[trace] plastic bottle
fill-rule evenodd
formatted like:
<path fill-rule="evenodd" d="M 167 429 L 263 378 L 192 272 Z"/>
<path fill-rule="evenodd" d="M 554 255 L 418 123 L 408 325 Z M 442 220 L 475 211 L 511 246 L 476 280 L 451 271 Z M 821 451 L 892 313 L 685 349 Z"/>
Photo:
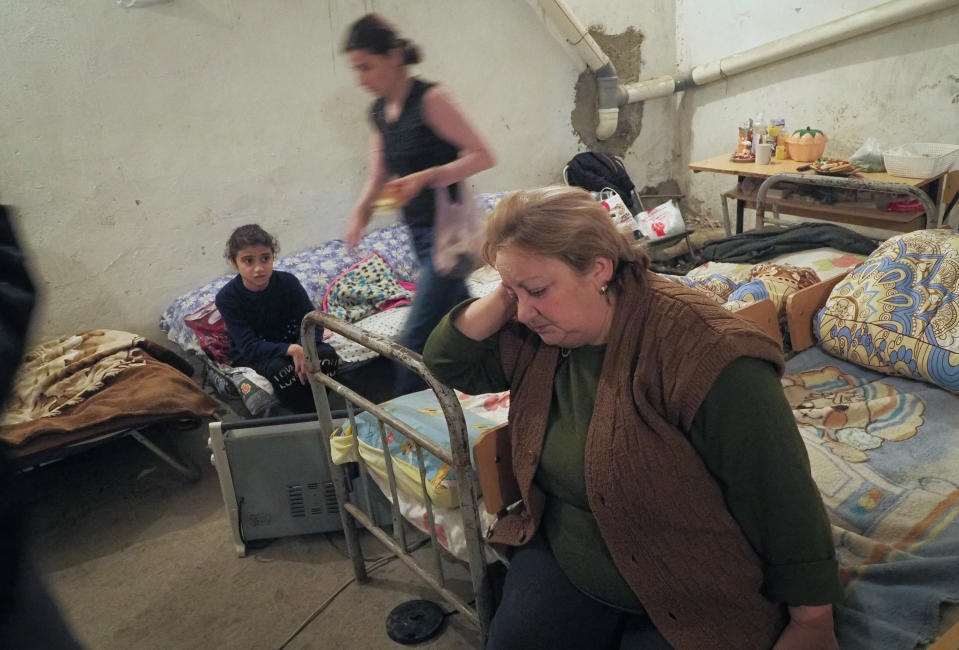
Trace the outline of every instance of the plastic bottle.
<path fill-rule="evenodd" d="M 763 121 L 763 114 L 759 113 L 753 124 L 753 134 L 751 143 L 753 152 L 757 151 L 757 146 L 760 142 L 764 141 L 763 138 L 767 133 L 767 128 Z"/>
<path fill-rule="evenodd" d="M 788 159 L 788 153 L 786 143 L 787 133 L 784 127 L 781 128 L 777 137 L 777 141 L 775 155 L 775 160 L 784 160 Z"/>

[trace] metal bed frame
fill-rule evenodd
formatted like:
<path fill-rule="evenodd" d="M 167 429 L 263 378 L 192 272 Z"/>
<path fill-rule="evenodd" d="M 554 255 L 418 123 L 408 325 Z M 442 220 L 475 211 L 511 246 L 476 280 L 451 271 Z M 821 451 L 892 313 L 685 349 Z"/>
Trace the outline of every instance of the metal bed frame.
<path fill-rule="evenodd" d="M 479 630 L 481 645 L 485 645 L 492 611 L 492 598 L 478 507 L 475 473 L 470 460 L 470 450 L 463 413 L 455 393 L 435 378 L 425 366 L 420 355 L 392 341 L 325 313 L 314 311 L 304 317 L 301 328 L 310 383 L 316 405 L 322 440 L 337 500 L 347 547 L 357 582 L 362 583 L 369 581 L 355 523 L 361 524 Z M 434 392 L 444 413 L 450 436 L 450 450 L 443 448 L 385 410 L 322 372 L 316 350 L 314 330 L 317 325 L 338 333 L 416 372 Z M 374 521 L 370 499 L 371 480 L 364 462 L 359 463 L 364 497 L 362 505 L 351 502 L 345 469 L 331 461 L 330 440 L 334 427 L 327 390 L 332 390 L 345 399 L 350 427 L 356 431 L 355 416 L 358 408 L 371 414 L 378 420 L 381 445 L 384 455 L 392 504 L 392 533 L 380 527 Z M 424 449 L 455 469 L 460 509 L 464 520 L 469 570 L 475 599 L 473 607 L 447 588 L 440 554 L 446 550 L 438 543 L 432 506 L 427 495 L 423 458 Z M 414 446 L 420 474 L 420 486 L 428 518 L 432 571 L 422 566 L 412 556 L 412 549 L 406 538 L 405 521 L 400 513 L 396 479 L 387 441 L 386 424 L 403 434 Z M 358 436 L 354 436 L 352 445 L 359 459 Z"/>
<path fill-rule="evenodd" d="M 129 426 L 97 435 L 93 437 L 44 449 L 35 453 L 18 454 L 18 449 L 8 449 L 8 454 L 17 467 L 19 474 L 57 462 L 75 454 L 94 448 L 110 441 L 124 437 L 132 438 L 192 483 L 200 479 L 200 471 L 193 463 L 165 450 L 144 435 L 144 431 L 150 426 L 163 425 L 177 426 L 177 421 L 169 422 L 161 421 L 142 426 Z"/>

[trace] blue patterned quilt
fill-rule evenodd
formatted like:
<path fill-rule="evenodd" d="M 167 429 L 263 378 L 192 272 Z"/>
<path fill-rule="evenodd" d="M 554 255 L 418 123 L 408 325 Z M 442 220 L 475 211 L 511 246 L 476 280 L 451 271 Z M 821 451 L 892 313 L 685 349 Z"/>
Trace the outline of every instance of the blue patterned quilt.
<path fill-rule="evenodd" d="M 846 595 L 836 611 L 840 646 L 845 650 L 906 650 L 935 639 L 942 603 L 959 601 L 959 396 L 923 382 L 881 374 L 831 357 L 817 347 L 807 350 L 789 361 L 783 383 L 808 451 L 814 476 L 830 516 Z"/>

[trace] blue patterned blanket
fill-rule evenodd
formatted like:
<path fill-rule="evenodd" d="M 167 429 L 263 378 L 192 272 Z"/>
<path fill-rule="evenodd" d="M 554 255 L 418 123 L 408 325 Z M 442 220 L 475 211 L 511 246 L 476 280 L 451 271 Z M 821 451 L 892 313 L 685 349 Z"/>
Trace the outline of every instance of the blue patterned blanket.
<path fill-rule="evenodd" d="M 926 383 L 879 374 L 829 356 L 819 348 L 811 348 L 789 361 L 783 383 L 809 454 L 812 471 L 830 516 L 846 595 L 836 614 L 840 646 L 845 650 L 906 650 L 935 639 L 942 603 L 959 602 L 959 396 Z"/>

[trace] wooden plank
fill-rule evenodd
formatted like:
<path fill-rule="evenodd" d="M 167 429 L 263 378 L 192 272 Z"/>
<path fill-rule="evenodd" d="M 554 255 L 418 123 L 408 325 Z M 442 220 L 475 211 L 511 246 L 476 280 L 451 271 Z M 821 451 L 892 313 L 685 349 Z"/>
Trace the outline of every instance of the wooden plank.
<path fill-rule="evenodd" d="M 783 345 L 782 334 L 780 329 L 778 313 L 775 304 L 770 300 L 767 299 L 758 301 L 734 312 L 735 314 L 753 322 L 759 326 L 761 330 L 776 341 L 782 350 Z"/>
<path fill-rule="evenodd" d="M 508 424 L 503 424 L 485 432 L 479 436 L 473 446 L 473 454 L 485 508 L 489 514 L 495 515 L 521 498 L 520 491 L 515 479 L 512 467 L 511 446 Z"/>
<path fill-rule="evenodd" d="M 689 168 L 696 173 L 702 171 L 729 174 L 759 178 L 765 178 L 772 175 L 782 173 L 798 173 L 796 167 L 806 164 L 790 160 L 774 160 L 768 165 L 760 165 L 753 163 L 734 162 L 730 160 L 728 154 L 689 164 Z"/>
<path fill-rule="evenodd" d="M 937 640 L 933 644 L 929 646 L 928 650 L 959 650 L 959 623 L 957 623 L 950 628 Z"/>
<path fill-rule="evenodd" d="M 815 342 L 813 331 L 813 320 L 816 313 L 825 303 L 832 289 L 847 276 L 848 272 L 830 279 L 802 289 L 787 297 L 786 304 L 787 327 L 789 332 L 792 351 L 798 352 L 813 346 Z"/>
<path fill-rule="evenodd" d="M 767 219 L 771 217 L 773 205 L 778 205 L 781 214 L 785 214 L 826 220 L 902 232 L 910 232 L 925 228 L 924 211 L 912 212 L 896 212 L 880 210 L 873 207 L 865 207 L 861 204 L 839 203 L 829 205 L 788 199 L 775 199 L 767 197 L 765 214 Z M 755 209 L 756 201 L 755 194 L 745 193 L 734 187 L 723 195 L 734 200 L 743 200 L 748 208 Z"/>
<path fill-rule="evenodd" d="M 959 170 L 948 173 L 945 179 L 942 199 L 943 209 L 947 206 L 949 201 L 959 192 Z M 950 218 L 949 224 L 954 228 L 959 228 L 959 202 L 953 209 L 949 216 Z"/>
<path fill-rule="evenodd" d="M 766 205 L 766 213 L 771 212 L 773 204 L 778 204 L 782 212 L 793 214 L 795 210 L 804 210 L 818 214 L 825 214 L 838 216 L 849 215 L 878 220 L 902 223 L 908 223 L 924 217 L 924 211 L 899 212 L 882 210 L 872 206 L 859 203 L 840 202 L 832 204 L 828 204 L 792 199 L 772 198 L 767 196 Z M 749 208 L 754 208 L 757 195 L 743 192 L 736 187 L 724 194 L 730 198 L 738 200 L 744 200 Z"/>
<path fill-rule="evenodd" d="M 688 164 L 689 169 L 695 172 L 710 172 L 752 177 L 763 178 L 782 173 L 803 173 L 816 174 L 812 171 L 804 172 L 797 172 L 797 168 L 808 163 L 790 160 L 773 160 L 767 165 L 734 162 L 729 159 L 729 154 L 722 154 L 718 156 Z M 936 177 L 924 178 L 910 178 L 894 176 L 886 173 L 871 173 L 867 172 L 860 175 L 862 179 L 874 182 L 897 183 L 917 187 L 921 187 L 943 176 L 943 173 Z"/>

